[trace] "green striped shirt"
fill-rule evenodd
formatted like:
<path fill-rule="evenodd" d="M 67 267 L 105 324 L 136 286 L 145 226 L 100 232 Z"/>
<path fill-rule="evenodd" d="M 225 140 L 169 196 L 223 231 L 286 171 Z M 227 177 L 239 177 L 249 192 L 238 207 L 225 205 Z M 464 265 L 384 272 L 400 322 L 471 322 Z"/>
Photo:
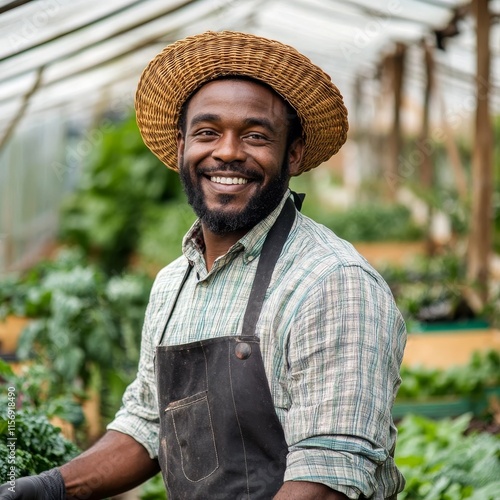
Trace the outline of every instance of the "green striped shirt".
<path fill-rule="evenodd" d="M 299 480 L 323 483 L 353 499 L 361 495 L 378 500 L 392 496 L 403 489 L 404 481 L 393 460 L 397 432 L 392 419 L 391 410 L 400 381 L 399 371 L 406 339 L 405 325 L 387 285 L 381 277 L 350 244 L 302 214 L 298 214 L 273 273 L 256 330 L 260 339 L 263 361 L 276 411 L 283 427 L 289 450 L 285 480 Z M 189 260 L 194 267 L 183 287 L 164 336 L 163 344 L 174 345 L 241 333 L 243 317 L 264 239 L 283 207 L 287 194 L 275 211 L 251 230 L 215 262 L 211 270 L 207 272 L 201 246 L 199 220 L 195 223 L 183 240 L 183 255 L 160 272 L 153 287 L 145 319 L 137 378 L 125 391 L 122 407 L 108 428 L 129 434 L 146 447 L 151 457 L 156 457 L 159 445 L 159 420 L 153 360 L 166 320 Z"/>

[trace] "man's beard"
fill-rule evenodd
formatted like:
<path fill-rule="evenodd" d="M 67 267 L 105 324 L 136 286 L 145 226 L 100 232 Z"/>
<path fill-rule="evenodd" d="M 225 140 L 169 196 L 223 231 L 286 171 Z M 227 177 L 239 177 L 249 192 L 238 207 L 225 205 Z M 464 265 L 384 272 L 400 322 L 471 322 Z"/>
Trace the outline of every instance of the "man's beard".
<path fill-rule="evenodd" d="M 210 209 L 206 205 L 203 192 L 200 186 L 201 174 L 197 174 L 196 183 L 192 179 L 189 169 L 185 167 L 183 158 L 181 157 L 180 178 L 189 203 L 206 228 L 216 234 L 225 234 L 235 231 L 248 230 L 267 217 L 279 204 L 288 186 L 289 174 L 289 166 L 287 156 L 279 174 L 274 177 L 265 187 L 257 191 L 248 201 L 246 206 L 240 212 L 227 212 L 222 210 Z M 228 164 L 216 168 L 218 172 L 225 171 L 237 174 L 244 174 L 244 169 L 238 164 Z M 229 194 L 222 194 L 217 198 L 221 205 L 229 205 L 235 195 Z"/>

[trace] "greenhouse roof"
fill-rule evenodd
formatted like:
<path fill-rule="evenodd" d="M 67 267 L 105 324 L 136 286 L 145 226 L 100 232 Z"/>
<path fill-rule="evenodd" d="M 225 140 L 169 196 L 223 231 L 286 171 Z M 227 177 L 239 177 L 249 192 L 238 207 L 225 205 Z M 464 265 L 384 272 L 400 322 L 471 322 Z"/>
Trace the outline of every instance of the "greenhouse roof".
<path fill-rule="evenodd" d="M 364 92 L 375 95 L 369 83 L 379 84 L 381 61 L 400 43 L 410 46 L 406 68 L 407 86 L 420 88 L 424 79 L 422 40 L 428 40 L 431 45 L 446 50 L 436 50 L 436 67 L 447 98 L 460 102 L 474 90 L 476 56 L 475 43 L 475 23 L 467 3 L 455 0 L 383 0 L 375 4 L 370 0 L 117 0 L 19 0 L 0 2 L 0 137 L 15 124 L 54 110 L 70 116 L 95 108 L 131 102 L 141 72 L 151 58 L 167 44 L 185 36 L 208 30 L 233 29 L 269 37 L 293 45 L 329 73 L 346 98 L 349 107 L 355 103 L 355 85 L 365 81 Z M 493 106 L 497 106 L 499 80 L 496 49 L 492 66 Z M 491 47 L 499 47 L 499 31 L 493 26 Z M 500 1 L 490 1 L 491 11 L 498 12 Z"/>

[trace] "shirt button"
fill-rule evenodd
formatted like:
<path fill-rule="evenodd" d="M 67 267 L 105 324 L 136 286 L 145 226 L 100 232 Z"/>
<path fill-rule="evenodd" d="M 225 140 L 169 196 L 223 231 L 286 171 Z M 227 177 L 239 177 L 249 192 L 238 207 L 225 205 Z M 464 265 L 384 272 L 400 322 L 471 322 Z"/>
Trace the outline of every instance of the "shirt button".
<path fill-rule="evenodd" d="M 255 257 L 253 255 L 249 255 L 248 257 L 248 261 L 250 261 L 250 262 L 254 260 Z"/>
<path fill-rule="evenodd" d="M 252 351 L 252 347 L 249 343 L 241 342 L 237 342 L 235 346 L 235 354 L 238 359 L 243 360 L 244 360 L 250 357 Z"/>

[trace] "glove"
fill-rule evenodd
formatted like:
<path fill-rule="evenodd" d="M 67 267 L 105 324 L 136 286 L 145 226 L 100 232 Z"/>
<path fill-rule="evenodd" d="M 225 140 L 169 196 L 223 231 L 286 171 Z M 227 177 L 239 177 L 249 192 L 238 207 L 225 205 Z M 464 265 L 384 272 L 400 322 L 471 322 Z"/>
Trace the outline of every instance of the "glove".
<path fill-rule="evenodd" d="M 10 482 L 0 486 L 0 500 L 66 500 L 66 494 L 64 481 L 58 469 L 54 468 L 39 475 L 24 477 L 16 480 L 14 484 Z"/>

